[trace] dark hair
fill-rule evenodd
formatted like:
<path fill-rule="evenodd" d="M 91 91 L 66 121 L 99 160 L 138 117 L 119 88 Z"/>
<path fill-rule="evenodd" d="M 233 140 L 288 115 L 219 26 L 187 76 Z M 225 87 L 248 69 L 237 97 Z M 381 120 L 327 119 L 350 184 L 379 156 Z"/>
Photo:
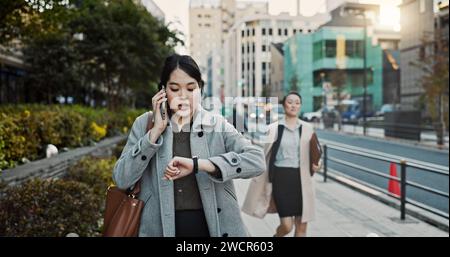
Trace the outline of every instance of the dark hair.
<path fill-rule="evenodd" d="M 288 96 L 291 95 L 295 95 L 299 97 L 300 99 L 300 103 L 302 103 L 302 99 L 301 95 L 297 92 L 295 91 L 291 91 L 286 95 L 285 95 L 282 101 L 282 105 L 284 106 Z"/>
<path fill-rule="evenodd" d="M 172 54 L 166 58 L 161 74 L 160 78 L 160 82 L 158 86 L 159 90 L 161 89 L 163 85 L 166 85 L 170 77 L 170 75 L 174 70 L 178 68 L 182 70 L 197 81 L 202 92 L 203 90 L 204 82 L 201 77 L 200 69 L 197 64 L 191 56 L 185 55 Z"/>

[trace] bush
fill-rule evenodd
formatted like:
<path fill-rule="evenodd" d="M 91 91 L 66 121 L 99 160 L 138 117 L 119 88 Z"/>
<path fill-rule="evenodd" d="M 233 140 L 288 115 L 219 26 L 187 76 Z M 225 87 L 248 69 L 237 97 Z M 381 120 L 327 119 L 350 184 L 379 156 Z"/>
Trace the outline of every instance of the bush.
<path fill-rule="evenodd" d="M 11 168 L 22 161 L 23 158 L 34 159 L 38 156 L 40 145 L 40 138 L 34 133 L 30 115 L 26 112 L 16 116 L 10 116 L 0 113 L 0 170 L 4 168 Z"/>
<path fill-rule="evenodd" d="M 36 179 L 27 182 L 19 186 L 9 187 L 4 190 L 0 203 L 0 235 L 5 236 L 17 236 L 21 237 L 32 236 L 55 236 L 59 237 L 64 236 L 71 232 L 77 233 L 81 236 L 100 236 L 99 226 L 100 227 L 99 221 L 102 217 L 100 210 L 103 199 L 99 198 L 88 185 L 74 181 Z"/>
<path fill-rule="evenodd" d="M 13 167 L 21 163 L 24 159 L 33 160 L 44 156 L 43 149 L 48 144 L 53 144 L 59 148 L 68 147 L 68 148 L 88 145 L 105 137 L 112 136 L 128 132 L 137 116 L 146 111 L 144 110 L 124 109 L 118 112 L 112 112 L 105 109 L 97 109 L 75 105 L 73 106 L 49 105 L 41 105 L 33 104 L 31 105 L 4 105 L 0 106 L 0 170 Z"/>
<path fill-rule="evenodd" d="M 93 157 L 85 157 L 76 164 L 70 168 L 67 174 L 63 179 L 70 181 L 75 181 L 79 182 L 84 183 L 90 187 L 97 196 L 104 199 L 107 187 L 113 183 L 112 178 L 112 172 L 117 158 L 113 157 L 106 159 L 101 159 Z"/>

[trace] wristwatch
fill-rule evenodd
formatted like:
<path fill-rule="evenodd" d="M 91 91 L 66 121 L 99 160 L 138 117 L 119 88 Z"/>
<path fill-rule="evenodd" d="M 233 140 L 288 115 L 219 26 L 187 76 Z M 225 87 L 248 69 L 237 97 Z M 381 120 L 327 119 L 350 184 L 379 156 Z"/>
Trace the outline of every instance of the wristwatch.
<path fill-rule="evenodd" d="M 194 174 L 197 174 L 198 172 L 198 156 L 194 156 L 192 157 L 193 163 L 193 170 Z"/>

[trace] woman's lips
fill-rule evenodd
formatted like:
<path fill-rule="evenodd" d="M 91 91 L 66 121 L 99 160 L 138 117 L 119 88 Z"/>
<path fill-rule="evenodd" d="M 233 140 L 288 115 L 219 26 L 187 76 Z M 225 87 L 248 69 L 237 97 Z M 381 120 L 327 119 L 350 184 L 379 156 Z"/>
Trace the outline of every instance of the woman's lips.
<path fill-rule="evenodd" d="M 179 110 L 188 110 L 189 109 L 189 105 L 187 104 L 179 104 L 178 107 Z"/>

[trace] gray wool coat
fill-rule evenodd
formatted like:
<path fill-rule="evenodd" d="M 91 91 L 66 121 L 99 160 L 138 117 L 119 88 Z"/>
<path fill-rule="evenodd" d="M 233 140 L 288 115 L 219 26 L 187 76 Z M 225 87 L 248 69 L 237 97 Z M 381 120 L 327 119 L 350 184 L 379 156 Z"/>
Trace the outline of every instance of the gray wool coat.
<path fill-rule="evenodd" d="M 218 179 L 201 170 L 196 176 L 206 219 L 211 237 L 230 236 L 249 236 L 243 223 L 232 179 L 256 177 L 265 171 L 265 159 L 263 149 L 252 144 L 221 116 L 213 114 L 200 107 L 194 119 L 190 137 L 191 143 L 191 153 L 201 159 L 208 159 L 220 168 L 222 178 Z M 173 182 L 162 179 L 166 166 L 172 158 L 172 151 L 173 135 L 170 123 L 155 144 L 150 143 L 149 138 L 150 131 L 146 133 L 146 129 L 149 113 L 147 112 L 138 117 L 134 123 L 120 158 L 115 165 L 113 173 L 113 179 L 116 185 L 122 189 L 130 188 L 141 178 L 141 192 L 139 197 L 145 204 L 140 223 L 139 236 L 170 237 L 175 236 L 175 215 Z"/>

